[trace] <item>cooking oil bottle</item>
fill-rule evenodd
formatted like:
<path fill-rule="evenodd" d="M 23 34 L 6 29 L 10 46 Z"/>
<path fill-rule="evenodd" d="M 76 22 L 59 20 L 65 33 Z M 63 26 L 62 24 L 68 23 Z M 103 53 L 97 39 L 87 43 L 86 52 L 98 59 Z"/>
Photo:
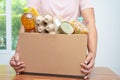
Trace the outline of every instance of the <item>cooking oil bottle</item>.
<path fill-rule="evenodd" d="M 24 26 L 25 30 L 25 32 L 35 32 L 35 16 L 37 16 L 39 14 L 35 12 L 34 11 L 32 8 L 26 7 L 24 8 L 23 9 L 24 13 L 23 14 L 21 17 L 21 21 L 23 26 Z"/>

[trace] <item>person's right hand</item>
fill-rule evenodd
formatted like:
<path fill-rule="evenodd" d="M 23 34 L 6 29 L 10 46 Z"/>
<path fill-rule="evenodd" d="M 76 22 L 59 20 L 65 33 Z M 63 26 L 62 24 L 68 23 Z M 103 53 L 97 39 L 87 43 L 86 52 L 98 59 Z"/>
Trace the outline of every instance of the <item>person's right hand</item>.
<path fill-rule="evenodd" d="M 16 72 L 16 74 L 20 74 L 21 71 L 22 73 L 25 69 L 25 63 L 19 60 L 19 54 L 15 54 L 11 59 L 10 61 L 10 65 L 13 67 Z"/>

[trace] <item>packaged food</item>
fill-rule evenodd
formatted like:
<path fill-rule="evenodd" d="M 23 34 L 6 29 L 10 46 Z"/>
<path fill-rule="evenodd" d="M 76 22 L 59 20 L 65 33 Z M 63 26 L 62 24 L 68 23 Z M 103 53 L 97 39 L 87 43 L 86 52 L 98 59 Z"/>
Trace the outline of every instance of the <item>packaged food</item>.
<path fill-rule="evenodd" d="M 69 23 L 73 26 L 74 30 L 74 34 L 87 34 L 88 32 L 88 30 L 86 26 L 85 25 L 84 23 L 83 25 L 83 18 L 79 17 L 78 20 L 69 21 L 71 22 Z"/>
<path fill-rule="evenodd" d="M 64 34 L 72 34 L 74 31 L 74 29 L 70 23 L 66 21 L 62 21 L 64 22 L 61 22 L 61 24 L 58 30 L 59 33 Z"/>

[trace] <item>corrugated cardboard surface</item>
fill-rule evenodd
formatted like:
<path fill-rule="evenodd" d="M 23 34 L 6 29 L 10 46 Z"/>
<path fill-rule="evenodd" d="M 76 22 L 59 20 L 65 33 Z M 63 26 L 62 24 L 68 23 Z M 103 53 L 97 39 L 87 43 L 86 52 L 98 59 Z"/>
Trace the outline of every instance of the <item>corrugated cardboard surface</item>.
<path fill-rule="evenodd" d="M 49 34 L 31 33 L 20 33 L 19 38 L 19 44 L 20 59 L 25 62 L 26 66 L 26 68 L 25 72 L 40 73 L 50 74 L 67 75 L 79 76 L 83 76 L 85 75 L 80 72 L 80 63 L 84 61 L 86 55 L 87 49 L 87 35 L 74 34 L 70 35 L 62 34 Z"/>

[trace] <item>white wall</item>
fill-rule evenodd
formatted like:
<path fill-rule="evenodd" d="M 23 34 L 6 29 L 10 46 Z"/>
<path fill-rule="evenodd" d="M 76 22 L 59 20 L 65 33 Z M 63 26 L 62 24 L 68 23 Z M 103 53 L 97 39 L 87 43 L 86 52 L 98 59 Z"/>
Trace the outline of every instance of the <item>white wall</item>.
<path fill-rule="evenodd" d="M 98 50 L 96 60 L 96 66 L 106 66 L 110 68 L 118 74 L 120 75 L 120 61 L 119 63 L 120 55 L 120 41 L 119 43 L 120 39 L 120 0 L 94 0 L 95 2 L 95 10 L 96 18 L 96 22 L 98 33 Z"/>
<path fill-rule="evenodd" d="M 120 0 L 94 0 L 95 4 L 95 10 L 96 18 L 96 22 L 98 33 L 98 48 L 96 60 L 96 66 L 105 66 L 110 68 L 118 74 L 120 75 L 120 61 L 119 63 L 120 55 L 120 27 Z M 0 54 L 0 64 L 7 64 L 10 62 L 8 62 L 10 58 L 13 54 L 9 53 L 10 54 Z"/>
<path fill-rule="evenodd" d="M 0 64 L 9 64 L 10 59 L 13 55 L 13 53 L 0 53 Z"/>

